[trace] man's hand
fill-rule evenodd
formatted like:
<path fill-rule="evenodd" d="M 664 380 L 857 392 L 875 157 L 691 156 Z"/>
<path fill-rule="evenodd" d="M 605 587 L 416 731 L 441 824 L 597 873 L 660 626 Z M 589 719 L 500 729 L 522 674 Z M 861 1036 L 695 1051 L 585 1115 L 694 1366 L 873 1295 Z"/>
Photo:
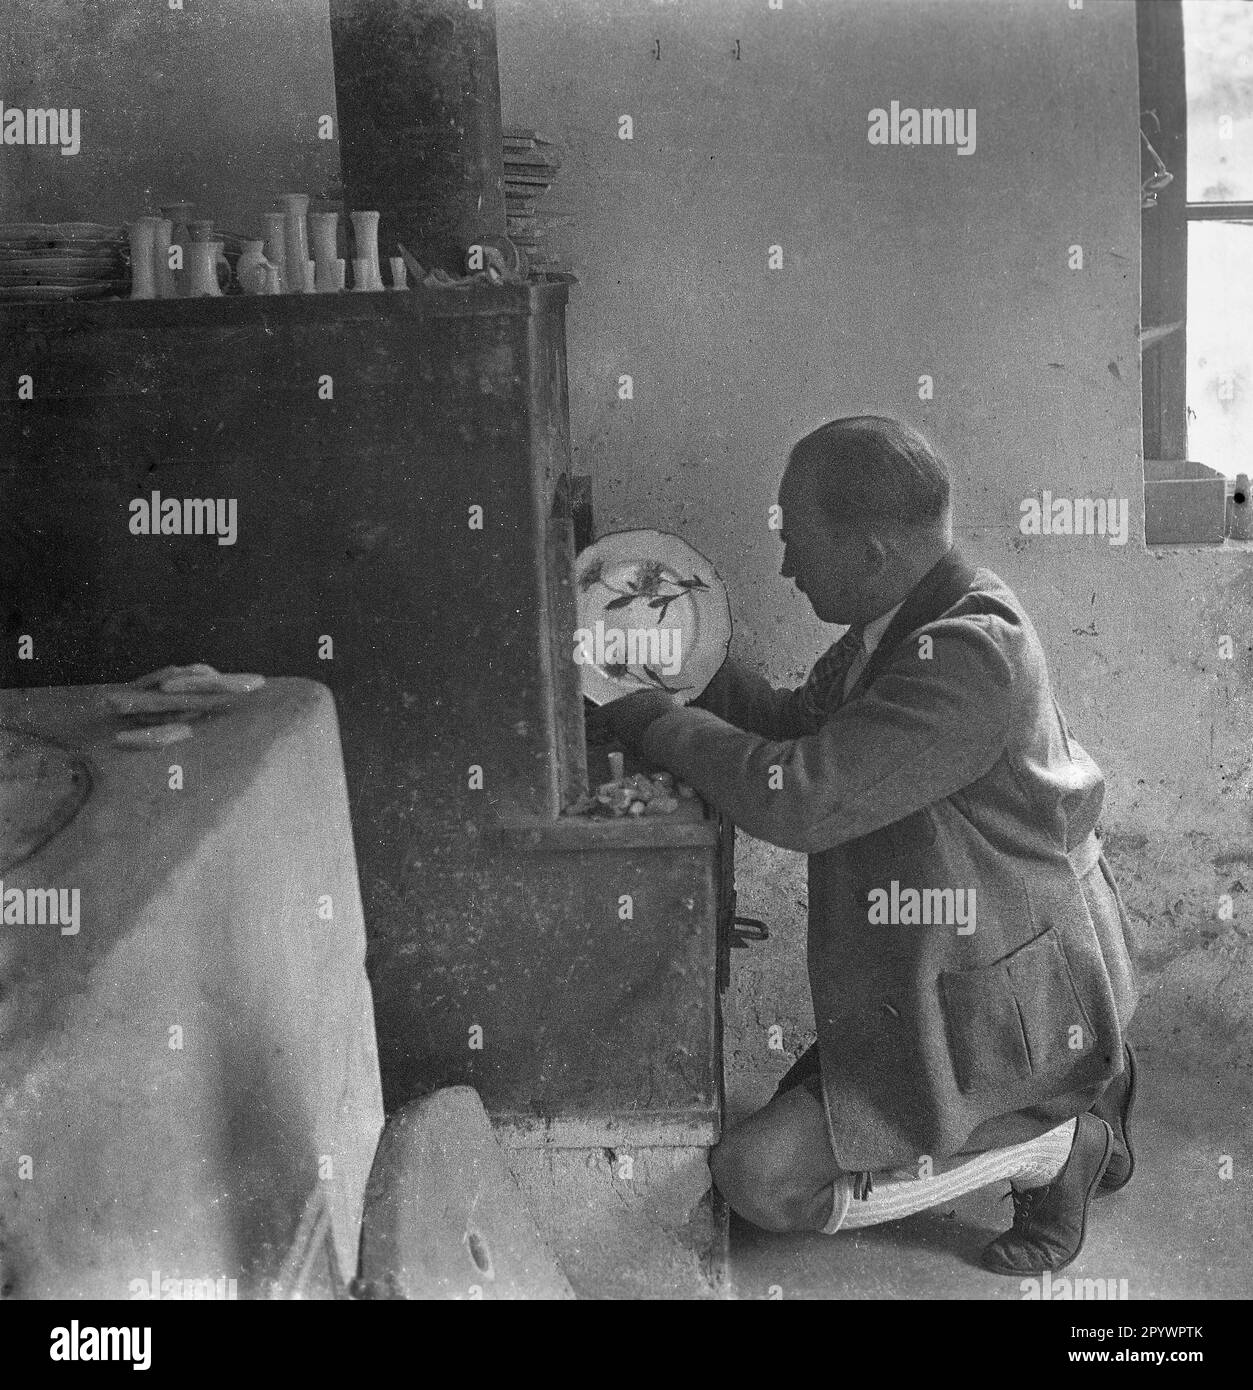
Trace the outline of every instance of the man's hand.
<path fill-rule="evenodd" d="M 648 727 L 657 719 L 682 706 L 673 696 L 658 690 L 641 690 L 608 703 L 599 710 L 600 718 L 623 747 L 636 754 L 641 753 L 641 744 Z"/>

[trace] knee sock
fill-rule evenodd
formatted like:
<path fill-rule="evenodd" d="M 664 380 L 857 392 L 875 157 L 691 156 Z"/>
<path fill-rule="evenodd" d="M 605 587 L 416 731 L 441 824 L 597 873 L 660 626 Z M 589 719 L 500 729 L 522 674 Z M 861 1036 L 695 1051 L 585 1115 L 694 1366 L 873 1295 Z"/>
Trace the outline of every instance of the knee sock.
<path fill-rule="evenodd" d="M 1045 1185 L 1055 1178 L 1069 1158 L 1077 1122 L 1072 1119 L 1026 1143 L 979 1154 L 941 1173 L 920 1179 L 907 1169 L 874 1174 L 872 1193 L 864 1200 L 853 1200 L 853 1176 L 844 1173 L 834 1184 L 832 1217 L 822 1231 L 826 1234 L 892 1221 L 954 1199 L 989 1184 L 1007 1179 L 1019 1190 Z"/>

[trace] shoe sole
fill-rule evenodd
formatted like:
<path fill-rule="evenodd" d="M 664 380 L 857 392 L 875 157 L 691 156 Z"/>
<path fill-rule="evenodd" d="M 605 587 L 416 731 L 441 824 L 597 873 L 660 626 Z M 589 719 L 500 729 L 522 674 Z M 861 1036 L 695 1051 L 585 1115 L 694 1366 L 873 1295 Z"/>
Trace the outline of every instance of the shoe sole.
<path fill-rule="evenodd" d="M 1094 1196 L 1097 1200 L 1120 1191 L 1130 1182 L 1134 1174 L 1136 1163 L 1134 1150 L 1130 1141 L 1129 1121 L 1137 1095 L 1138 1074 L 1133 1051 L 1128 1043 L 1126 1050 L 1128 1065 L 1128 1090 L 1123 1114 L 1120 1124 L 1124 1144 L 1128 1157 L 1128 1169 L 1124 1179 L 1114 1183 L 1107 1183 L 1103 1177 Z"/>
<path fill-rule="evenodd" d="M 1104 1155 L 1085 1194 L 1079 1240 L 1072 1255 L 1059 1265 L 1034 1268 L 1008 1268 L 981 1261 L 985 1269 L 1007 1277 L 1040 1275 L 1046 1272 L 1056 1273 L 1070 1266 L 1081 1253 L 1085 1242 L 1089 1208 L 1113 1151 L 1113 1131 L 1106 1121 L 1102 1121 L 1106 1131 Z"/>

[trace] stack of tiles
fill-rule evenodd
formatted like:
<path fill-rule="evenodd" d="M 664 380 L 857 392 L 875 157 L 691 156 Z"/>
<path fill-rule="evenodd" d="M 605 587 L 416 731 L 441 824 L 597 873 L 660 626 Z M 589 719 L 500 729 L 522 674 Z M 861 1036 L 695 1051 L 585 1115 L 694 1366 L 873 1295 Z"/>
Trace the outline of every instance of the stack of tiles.
<path fill-rule="evenodd" d="M 551 142 L 530 129 L 506 126 L 504 130 L 504 168 L 507 233 L 510 239 L 527 253 L 531 265 L 536 268 L 555 267 L 556 262 L 543 243 L 544 233 L 555 223 L 563 219 L 556 213 L 548 211 L 541 217 L 538 210 L 539 199 L 553 186 L 560 163 L 560 158 Z"/>

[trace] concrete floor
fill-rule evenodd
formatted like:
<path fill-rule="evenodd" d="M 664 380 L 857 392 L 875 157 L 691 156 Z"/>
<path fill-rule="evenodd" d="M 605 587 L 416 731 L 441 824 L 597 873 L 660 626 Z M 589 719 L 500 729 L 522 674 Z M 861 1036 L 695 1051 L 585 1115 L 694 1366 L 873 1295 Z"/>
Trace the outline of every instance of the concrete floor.
<path fill-rule="evenodd" d="M 1253 1295 L 1253 1079 L 1187 1069 L 1159 1050 L 1137 1044 L 1141 1084 L 1131 1130 L 1137 1156 L 1136 1176 L 1124 1191 L 1093 1203 L 1084 1250 L 1065 1276 L 1126 1281 L 1128 1299 L 1246 1299 Z M 1004 1182 L 938 1209 L 895 1223 L 834 1236 L 769 1234 L 734 1218 L 730 1245 L 733 1298 L 873 1299 L 1023 1299 L 1019 1281 L 987 1273 L 976 1264 L 981 1246 L 1012 1223 L 1012 1208 Z M 759 1084 L 741 1082 L 729 1096 L 729 1119 L 747 1113 L 769 1098 L 774 1082 L 763 1076 Z M 1231 1178 L 1219 1177 L 1224 1155 L 1230 1157 Z"/>

